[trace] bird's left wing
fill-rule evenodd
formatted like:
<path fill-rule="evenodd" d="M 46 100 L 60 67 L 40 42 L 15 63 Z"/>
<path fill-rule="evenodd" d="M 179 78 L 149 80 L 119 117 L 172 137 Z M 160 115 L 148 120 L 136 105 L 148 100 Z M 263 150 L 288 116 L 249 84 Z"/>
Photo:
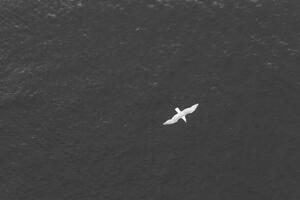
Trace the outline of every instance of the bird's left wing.
<path fill-rule="evenodd" d="M 200 104 L 196 104 L 192 106 L 183 110 L 182 112 L 186 115 L 194 112 L 198 106 Z"/>
<path fill-rule="evenodd" d="M 174 115 L 172 118 L 163 123 L 163 125 L 167 125 L 176 123 L 179 119 L 177 115 Z"/>
<path fill-rule="evenodd" d="M 167 125 L 175 123 L 171 120 L 173 119 L 171 119 L 167 120 L 167 121 L 163 123 L 163 125 Z"/>

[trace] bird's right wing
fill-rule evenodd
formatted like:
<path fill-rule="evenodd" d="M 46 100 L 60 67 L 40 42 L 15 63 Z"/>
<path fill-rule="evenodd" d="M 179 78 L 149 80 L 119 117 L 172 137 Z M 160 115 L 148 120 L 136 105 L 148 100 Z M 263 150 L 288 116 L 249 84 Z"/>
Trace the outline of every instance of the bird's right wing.
<path fill-rule="evenodd" d="M 200 104 L 196 104 L 192 106 L 183 110 L 182 112 L 186 115 L 194 112 L 198 106 Z"/>

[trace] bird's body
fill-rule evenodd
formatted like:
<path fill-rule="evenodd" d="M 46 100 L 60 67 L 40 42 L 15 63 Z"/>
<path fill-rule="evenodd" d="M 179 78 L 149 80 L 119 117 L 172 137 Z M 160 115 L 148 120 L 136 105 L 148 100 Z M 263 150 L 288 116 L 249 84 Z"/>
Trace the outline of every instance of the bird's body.
<path fill-rule="evenodd" d="M 163 125 L 167 125 L 177 123 L 179 119 L 183 119 L 186 123 L 186 119 L 185 117 L 186 115 L 194 112 L 198 106 L 198 104 L 196 104 L 192 106 L 181 111 L 180 110 L 178 107 L 174 109 L 178 113 L 176 114 L 170 119 L 163 123 Z"/>

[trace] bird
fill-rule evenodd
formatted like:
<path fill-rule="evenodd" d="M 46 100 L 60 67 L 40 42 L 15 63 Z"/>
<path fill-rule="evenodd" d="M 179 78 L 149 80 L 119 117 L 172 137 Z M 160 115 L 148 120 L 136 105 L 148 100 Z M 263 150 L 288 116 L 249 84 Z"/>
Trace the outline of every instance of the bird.
<path fill-rule="evenodd" d="M 181 111 L 180 110 L 177 106 L 175 109 L 175 111 L 178 113 L 176 114 L 170 119 L 163 123 L 163 125 L 168 125 L 172 124 L 177 123 L 179 119 L 183 119 L 186 124 L 187 122 L 186 117 L 184 117 L 188 114 L 190 114 L 194 112 L 198 106 L 200 104 L 196 104 L 192 106 L 185 109 Z"/>

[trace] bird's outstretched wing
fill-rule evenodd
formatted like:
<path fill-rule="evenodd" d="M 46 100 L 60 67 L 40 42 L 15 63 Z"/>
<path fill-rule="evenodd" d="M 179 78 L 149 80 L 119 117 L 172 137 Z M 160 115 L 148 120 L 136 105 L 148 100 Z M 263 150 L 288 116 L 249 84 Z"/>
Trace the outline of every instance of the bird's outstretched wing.
<path fill-rule="evenodd" d="M 163 125 L 167 125 L 176 123 L 180 118 L 176 115 L 175 114 L 172 118 L 163 123 Z"/>
<path fill-rule="evenodd" d="M 198 106 L 200 104 L 196 104 L 192 106 L 183 110 L 182 112 L 186 115 L 194 112 Z"/>

